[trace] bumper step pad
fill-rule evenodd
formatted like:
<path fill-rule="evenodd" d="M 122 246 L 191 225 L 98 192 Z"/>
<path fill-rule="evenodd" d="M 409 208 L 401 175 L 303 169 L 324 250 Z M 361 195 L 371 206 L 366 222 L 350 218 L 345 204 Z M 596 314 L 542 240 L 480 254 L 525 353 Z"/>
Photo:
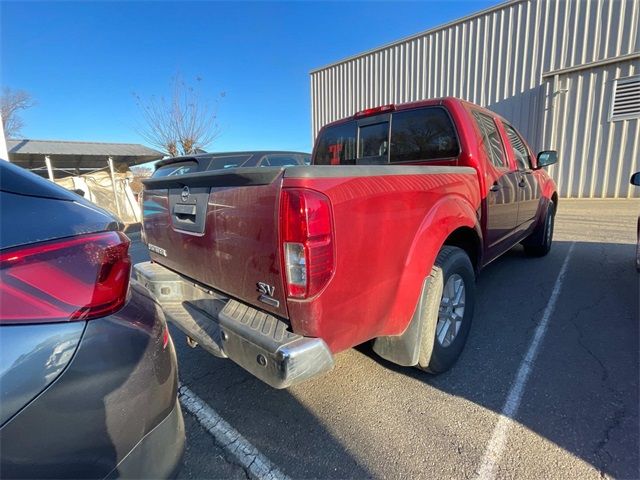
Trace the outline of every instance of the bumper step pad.
<path fill-rule="evenodd" d="M 291 332 L 288 324 L 275 316 L 214 292 L 155 263 L 145 262 L 134 266 L 136 278 L 157 300 L 167 319 L 209 352 L 218 357 L 229 358 L 249 372 L 275 388 L 284 388 L 322 374 L 331 369 L 334 363 L 333 356 L 323 339 L 302 336 Z"/>

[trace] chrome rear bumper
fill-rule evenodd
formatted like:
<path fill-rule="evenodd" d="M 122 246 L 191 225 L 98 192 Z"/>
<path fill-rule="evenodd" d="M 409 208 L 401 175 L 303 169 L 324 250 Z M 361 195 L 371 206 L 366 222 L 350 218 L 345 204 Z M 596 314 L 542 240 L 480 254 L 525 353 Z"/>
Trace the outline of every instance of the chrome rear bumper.
<path fill-rule="evenodd" d="M 289 325 L 279 318 L 208 289 L 156 263 L 145 262 L 134 265 L 134 278 L 149 291 L 159 304 L 167 319 L 206 350 L 216 356 L 230 359 L 263 381 L 275 388 L 285 388 L 325 373 L 334 366 L 333 356 L 323 339 L 300 336 L 290 331 Z"/>

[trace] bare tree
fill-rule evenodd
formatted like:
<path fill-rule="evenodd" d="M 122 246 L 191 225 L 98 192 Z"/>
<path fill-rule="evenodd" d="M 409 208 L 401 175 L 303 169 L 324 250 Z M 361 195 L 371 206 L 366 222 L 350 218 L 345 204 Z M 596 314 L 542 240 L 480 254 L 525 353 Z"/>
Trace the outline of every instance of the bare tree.
<path fill-rule="evenodd" d="M 147 142 L 171 156 L 192 154 L 212 143 L 220 134 L 220 130 L 217 120 L 217 111 L 218 101 L 212 103 L 201 98 L 199 89 L 185 83 L 179 75 L 172 80 L 172 92 L 169 98 L 153 96 L 145 100 L 140 95 L 133 93 L 141 113 L 144 125 L 139 129 L 139 133 Z M 200 82 L 202 78 L 198 77 L 195 82 Z M 224 93 L 220 93 L 220 98 L 224 97 Z"/>
<path fill-rule="evenodd" d="M 146 165 L 136 165 L 138 166 L 133 166 L 129 169 L 133 175 L 130 185 L 132 190 L 135 194 L 139 194 L 143 190 L 143 186 L 140 180 L 150 177 L 153 173 L 153 167 Z"/>
<path fill-rule="evenodd" d="M 19 114 L 20 111 L 31 107 L 36 104 L 29 92 L 22 90 L 15 90 L 5 86 L 0 97 L 0 113 L 2 120 L 6 138 L 14 138 L 21 134 L 21 130 L 25 124 Z"/>

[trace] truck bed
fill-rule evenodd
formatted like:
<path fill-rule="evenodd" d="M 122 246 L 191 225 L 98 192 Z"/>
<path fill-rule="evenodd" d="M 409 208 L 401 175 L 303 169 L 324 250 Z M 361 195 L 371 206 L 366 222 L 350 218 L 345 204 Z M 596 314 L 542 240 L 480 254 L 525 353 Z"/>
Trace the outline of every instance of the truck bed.
<path fill-rule="evenodd" d="M 144 183 L 144 232 L 153 261 L 199 284 L 283 319 L 297 335 L 322 338 L 334 353 L 375 337 L 402 333 L 413 313 L 425 273 L 439 247 L 430 248 L 453 224 L 473 228 L 481 200 L 476 169 L 466 167 L 413 166 L 311 166 L 244 168 L 146 179 Z M 281 235 L 281 198 L 283 189 L 303 189 L 323 193 L 331 205 L 334 263 L 332 276 L 325 287 L 311 299 L 293 299 L 286 296 Z M 270 303 L 265 303 L 265 290 L 269 292 Z"/>

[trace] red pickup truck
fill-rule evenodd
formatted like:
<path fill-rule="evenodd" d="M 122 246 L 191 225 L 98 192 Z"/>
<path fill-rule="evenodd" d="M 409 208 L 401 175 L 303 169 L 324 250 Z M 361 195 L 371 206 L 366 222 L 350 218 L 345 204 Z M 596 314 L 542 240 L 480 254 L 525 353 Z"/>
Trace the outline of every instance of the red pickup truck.
<path fill-rule="evenodd" d="M 182 158 L 174 162 L 191 162 L 190 174 L 154 176 L 144 181 L 144 233 L 152 261 L 135 265 L 136 278 L 152 292 L 164 314 L 196 344 L 218 357 L 229 358 L 275 388 L 283 388 L 330 370 L 336 353 L 373 339 L 373 350 L 389 361 L 439 374 L 452 366 L 464 346 L 473 315 L 475 277 L 482 268 L 519 242 L 533 255 L 545 255 L 551 247 L 555 212 L 558 204 L 557 187 L 542 167 L 557 162 L 556 151 L 543 151 L 536 156 L 510 122 L 485 109 L 453 97 L 370 109 L 324 127 L 319 133 L 309 166 L 243 168 L 209 171 L 198 166 L 198 157 Z"/>

